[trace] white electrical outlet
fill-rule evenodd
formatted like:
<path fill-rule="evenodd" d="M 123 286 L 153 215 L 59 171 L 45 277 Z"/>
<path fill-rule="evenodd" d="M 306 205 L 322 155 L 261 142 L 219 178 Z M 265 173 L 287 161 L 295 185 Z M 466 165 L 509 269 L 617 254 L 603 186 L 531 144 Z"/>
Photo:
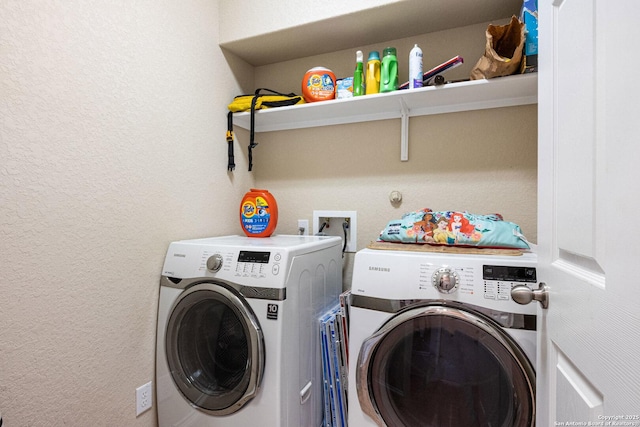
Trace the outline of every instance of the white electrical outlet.
<path fill-rule="evenodd" d="M 313 231 L 314 235 L 320 233 L 321 228 L 324 235 L 338 236 L 344 239 L 345 234 L 342 226 L 346 219 L 348 224 L 347 230 L 347 240 L 345 252 L 357 252 L 357 216 L 356 211 L 324 211 L 313 211 Z M 326 222 L 327 219 L 329 223 L 322 228 L 322 224 Z"/>
<path fill-rule="evenodd" d="M 309 225 L 309 221 L 306 219 L 300 219 L 296 222 L 298 222 L 298 234 L 301 235 L 308 235 L 310 234 Z"/>
<path fill-rule="evenodd" d="M 148 382 L 148 383 L 141 386 L 136 389 L 136 416 L 137 416 L 151 408 L 153 403 L 152 390 L 152 382 Z"/>

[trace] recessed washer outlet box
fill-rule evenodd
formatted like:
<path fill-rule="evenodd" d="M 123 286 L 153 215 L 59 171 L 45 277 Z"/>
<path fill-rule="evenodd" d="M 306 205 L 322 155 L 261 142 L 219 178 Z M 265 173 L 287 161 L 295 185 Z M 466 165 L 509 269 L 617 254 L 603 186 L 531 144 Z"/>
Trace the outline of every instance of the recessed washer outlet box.
<path fill-rule="evenodd" d="M 357 211 L 313 210 L 313 234 L 315 235 L 320 233 L 325 235 L 338 236 L 344 239 L 345 235 L 343 225 L 346 219 L 348 225 L 347 230 L 347 242 L 345 252 L 357 252 Z M 323 227 L 321 225 L 325 223 L 328 223 Z M 322 232 L 319 231 L 322 227 Z"/>

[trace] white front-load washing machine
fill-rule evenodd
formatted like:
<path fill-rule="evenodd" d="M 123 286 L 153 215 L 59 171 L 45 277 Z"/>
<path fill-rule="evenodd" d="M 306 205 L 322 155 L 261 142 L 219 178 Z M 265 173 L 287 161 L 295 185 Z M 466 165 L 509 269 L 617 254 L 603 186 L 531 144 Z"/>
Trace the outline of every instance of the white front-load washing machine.
<path fill-rule="evenodd" d="M 381 426 L 404 427 L 533 427 L 535 421 L 536 305 L 519 305 L 511 297 L 511 288 L 522 284 L 532 289 L 536 286 L 536 255 L 528 251 L 519 256 L 501 255 L 475 255 L 366 249 L 356 253 L 353 270 L 349 346 L 349 427 Z"/>
<path fill-rule="evenodd" d="M 337 237 L 275 235 L 269 238 L 252 238 L 241 236 L 227 236 L 174 242 L 169 246 L 161 276 L 156 355 L 156 388 L 159 427 L 175 426 L 222 427 L 254 426 L 279 427 L 321 426 L 322 421 L 322 379 L 317 319 L 327 308 L 337 303 L 342 286 L 341 238 Z"/>

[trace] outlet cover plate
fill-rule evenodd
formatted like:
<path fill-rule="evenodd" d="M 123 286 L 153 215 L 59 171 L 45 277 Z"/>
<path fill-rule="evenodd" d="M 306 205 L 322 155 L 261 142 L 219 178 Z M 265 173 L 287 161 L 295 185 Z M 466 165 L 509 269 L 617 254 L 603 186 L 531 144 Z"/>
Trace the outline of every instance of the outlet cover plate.
<path fill-rule="evenodd" d="M 152 382 L 149 382 L 141 386 L 136 389 L 136 416 L 137 416 L 150 409 L 153 403 Z"/>

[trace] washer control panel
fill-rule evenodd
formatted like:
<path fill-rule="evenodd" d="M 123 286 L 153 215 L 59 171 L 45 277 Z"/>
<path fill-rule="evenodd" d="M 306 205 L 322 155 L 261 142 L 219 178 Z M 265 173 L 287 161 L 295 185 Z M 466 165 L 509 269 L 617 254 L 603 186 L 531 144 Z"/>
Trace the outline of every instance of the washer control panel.
<path fill-rule="evenodd" d="M 533 252 L 523 252 L 506 255 L 477 253 L 444 253 L 425 251 L 389 251 L 367 248 L 359 251 L 355 255 L 352 280 L 352 294 L 367 297 L 395 301 L 448 300 L 471 304 L 491 309 L 530 314 L 536 307 L 532 305 L 524 306 L 515 303 L 511 297 L 511 288 L 521 284 L 537 290 L 537 255 Z"/>
<path fill-rule="evenodd" d="M 458 294 L 465 295 L 482 295 L 484 299 L 489 299 L 499 301 L 511 301 L 511 289 L 518 285 L 525 285 L 533 289 L 537 283 L 536 267 L 530 266 L 511 266 L 495 264 L 487 264 L 473 265 L 473 263 L 452 265 L 443 264 L 437 265 L 422 263 L 420 267 L 419 289 L 435 288 L 440 294 L 453 296 Z"/>

